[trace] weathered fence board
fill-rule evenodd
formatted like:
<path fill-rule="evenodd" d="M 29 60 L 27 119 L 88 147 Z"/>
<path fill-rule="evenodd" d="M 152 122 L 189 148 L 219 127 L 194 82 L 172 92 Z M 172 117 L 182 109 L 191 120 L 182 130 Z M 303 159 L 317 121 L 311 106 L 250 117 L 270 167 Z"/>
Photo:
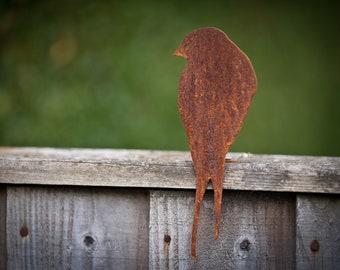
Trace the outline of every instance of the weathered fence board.
<path fill-rule="evenodd" d="M 7 265 L 7 254 L 6 233 L 6 211 L 7 202 L 6 204 L 7 198 L 7 190 L 5 185 L 0 185 L 0 269 L 6 269 Z"/>
<path fill-rule="evenodd" d="M 101 188 L 79 189 L 44 187 L 8 187 L 7 233 L 8 269 L 122 269 L 148 269 L 149 240 L 149 194 L 145 191 L 106 189 Z M 26 229 L 27 236 L 22 235 Z"/>
<path fill-rule="evenodd" d="M 297 247 L 297 268 L 302 270 L 331 269 L 340 269 L 340 197 L 315 195 L 299 195 L 297 198 L 297 223 L 296 227 L 297 233 L 296 243 Z"/>
<path fill-rule="evenodd" d="M 63 149 L 39 148 L 0 148 L 0 269 L 199 269 L 340 269 L 340 158 L 271 155 L 231 154 L 238 162 L 226 164 L 220 234 L 216 241 L 213 236 L 215 223 L 212 191 L 208 190 L 201 208 L 197 246 L 197 259 L 190 258 L 191 234 L 195 194 L 195 177 L 189 152 L 166 151 Z"/>
<path fill-rule="evenodd" d="M 0 148 L 0 183 L 17 184 L 70 185 L 97 186 L 108 186 L 160 188 L 195 189 L 195 179 L 190 154 L 186 152 L 170 151 L 116 150 L 102 150 L 76 149 L 70 150 L 43 148 Z M 340 194 L 340 158 L 328 157 L 287 156 L 271 155 L 258 155 L 231 153 L 232 158 L 239 160 L 237 163 L 227 163 L 226 168 L 226 175 L 223 188 L 231 190 L 238 190 L 292 192 L 331 193 Z"/>
<path fill-rule="evenodd" d="M 201 215 L 198 233 L 197 258 L 191 260 L 191 235 L 194 201 L 194 192 L 190 191 L 151 191 L 150 228 L 150 269 L 295 269 L 295 195 L 287 194 L 275 194 L 240 192 L 225 192 L 223 199 L 220 234 L 218 239 L 214 240 L 214 213 L 212 192 L 207 193 L 201 209 Z M 171 237 L 170 245 L 164 242 L 164 234 Z"/>

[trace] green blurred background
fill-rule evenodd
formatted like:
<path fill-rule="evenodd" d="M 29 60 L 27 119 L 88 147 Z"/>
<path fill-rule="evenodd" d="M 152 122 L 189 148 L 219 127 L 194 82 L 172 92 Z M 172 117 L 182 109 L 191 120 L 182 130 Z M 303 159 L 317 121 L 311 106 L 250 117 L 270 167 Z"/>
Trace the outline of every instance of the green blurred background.
<path fill-rule="evenodd" d="M 340 155 L 339 63 L 340 57 L 339 19 L 339 4 L 322 1 L 219 1 L 215 0 L 203 1 L 154 1 L 54 0 L 21 0 L 13 1 L 7 0 L 1 4 L 0 20 L 0 146 L 32 146 L 188 150 L 187 142 L 177 108 L 177 96 L 179 77 L 185 65 L 185 59 L 171 56 L 185 35 L 194 29 L 209 26 L 221 28 L 251 59 L 258 78 L 258 89 L 243 127 L 231 150 L 244 152 L 315 155 Z"/>

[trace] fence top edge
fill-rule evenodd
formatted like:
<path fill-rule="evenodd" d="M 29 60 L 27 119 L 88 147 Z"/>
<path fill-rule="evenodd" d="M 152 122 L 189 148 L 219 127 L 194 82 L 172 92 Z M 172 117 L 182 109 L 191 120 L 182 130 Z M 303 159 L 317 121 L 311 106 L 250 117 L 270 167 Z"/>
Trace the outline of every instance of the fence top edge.
<path fill-rule="evenodd" d="M 189 152 L 181 151 L 173 151 L 122 149 L 49 148 L 27 147 L 0 147 L 0 183 L 11 184 L 69 185 L 129 187 L 195 189 L 195 177 Z M 239 190 L 293 192 L 329 193 L 340 194 L 340 157 L 277 155 L 262 155 L 246 153 L 229 153 L 228 155 L 238 163 L 227 163 L 224 185 L 224 189 Z"/>

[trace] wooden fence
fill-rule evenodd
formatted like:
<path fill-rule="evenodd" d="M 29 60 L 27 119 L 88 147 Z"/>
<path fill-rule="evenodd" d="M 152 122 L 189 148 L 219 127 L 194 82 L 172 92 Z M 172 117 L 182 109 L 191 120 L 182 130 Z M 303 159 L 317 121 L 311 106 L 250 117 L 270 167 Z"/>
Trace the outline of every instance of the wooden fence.
<path fill-rule="evenodd" d="M 247 269 L 340 269 L 340 158 L 330 157 L 285 156 L 275 155 L 229 154 L 239 162 L 226 164 L 220 235 L 219 240 L 214 240 L 214 219 L 213 196 L 210 185 L 201 208 L 197 247 L 197 258 L 192 260 L 190 250 L 195 190 L 195 177 L 189 153 L 170 151 L 61 149 L 39 148 L 0 148 L 0 269 Z"/>

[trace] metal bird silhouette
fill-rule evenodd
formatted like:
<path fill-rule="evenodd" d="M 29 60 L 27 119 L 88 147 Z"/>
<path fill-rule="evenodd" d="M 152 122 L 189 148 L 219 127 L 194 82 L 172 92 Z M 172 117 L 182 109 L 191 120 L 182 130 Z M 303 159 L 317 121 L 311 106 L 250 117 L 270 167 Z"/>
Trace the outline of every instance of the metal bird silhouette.
<path fill-rule="evenodd" d="M 196 246 L 197 230 L 200 208 L 208 183 L 212 182 L 214 192 L 215 222 L 215 239 L 218 239 L 219 232 L 223 185 L 226 154 L 234 141 L 242 125 L 256 89 L 257 81 L 253 68 L 247 56 L 229 39 L 225 33 L 216 28 L 202 28 L 189 33 L 184 39 L 173 55 L 187 58 L 187 64 L 180 78 L 178 97 L 178 102 L 180 114 L 188 139 L 196 177 L 196 192 L 194 216 L 192 235 L 192 258 L 196 257 Z"/>

